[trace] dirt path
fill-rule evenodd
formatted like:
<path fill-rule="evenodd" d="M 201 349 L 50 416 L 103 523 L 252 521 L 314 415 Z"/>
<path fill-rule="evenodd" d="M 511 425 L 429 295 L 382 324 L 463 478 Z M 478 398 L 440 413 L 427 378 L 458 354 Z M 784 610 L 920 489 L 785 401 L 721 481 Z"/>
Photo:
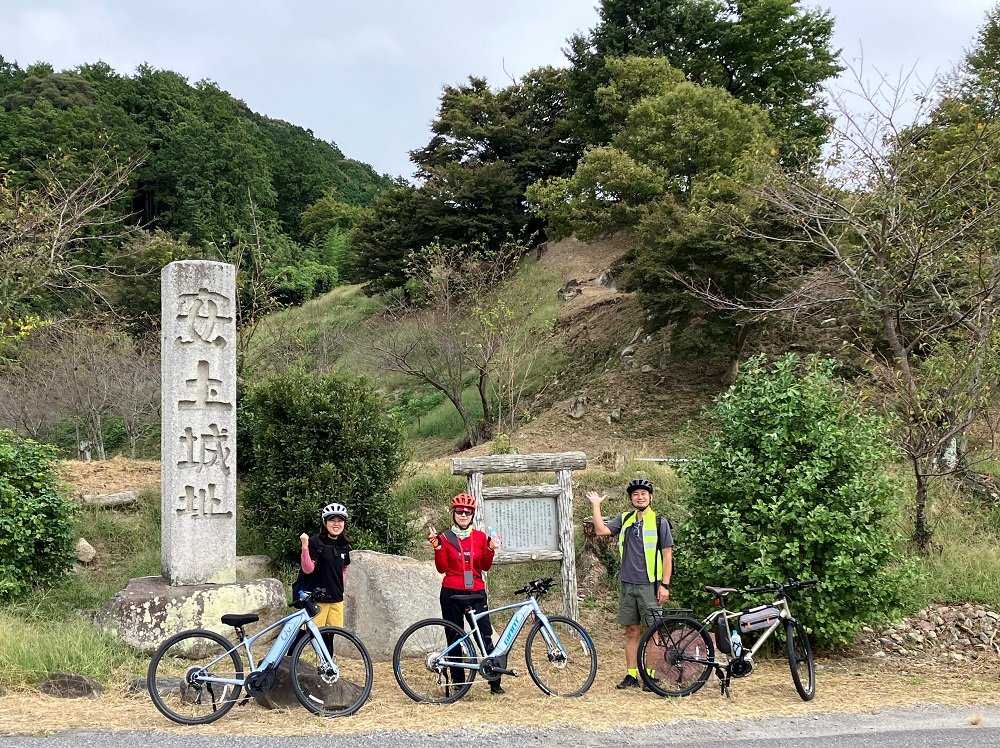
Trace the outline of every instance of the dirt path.
<path fill-rule="evenodd" d="M 802 702 L 792 686 L 785 661 L 763 662 L 749 678 L 734 682 L 731 699 L 721 696 L 713 678 L 699 693 L 684 699 L 665 699 L 637 691 L 618 692 L 620 650 L 599 644 L 600 667 L 595 685 L 580 699 L 562 700 L 543 696 L 527 676 L 505 679 L 506 696 L 492 697 L 481 683 L 460 702 L 446 707 L 412 703 L 397 687 L 388 663 L 377 663 L 372 699 L 355 715 L 332 722 L 308 716 L 304 710 L 268 711 L 251 704 L 234 710 L 215 724 L 197 728 L 199 734 L 244 734 L 249 735 L 322 734 L 333 729 L 339 734 L 356 734 L 392 729 L 431 734 L 460 727 L 487 733 L 503 727 L 571 727 L 600 730 L 670 724 L 683 720 L 712 720 L 775 716 L 789 717 L 833 712 L 870 713 L 883 708 L 935 704 L 969 708 L 969 719 L 975 718 L 974 705 L 1000 705 L 1000 683 L 996 659 L 978 661 L 961 669 L 899 661 L 827 659 L 819 660 L 817 697 L 811 702 Z M 0 697 L 0 735 L 49 734 L 69 729 L 153 729 L 164 732 L 191 731 L 169 722 L 157 712 L 146 695 L 126 696 L 124 687 L 96 699 L 59 700 L 26 690 Z"/>

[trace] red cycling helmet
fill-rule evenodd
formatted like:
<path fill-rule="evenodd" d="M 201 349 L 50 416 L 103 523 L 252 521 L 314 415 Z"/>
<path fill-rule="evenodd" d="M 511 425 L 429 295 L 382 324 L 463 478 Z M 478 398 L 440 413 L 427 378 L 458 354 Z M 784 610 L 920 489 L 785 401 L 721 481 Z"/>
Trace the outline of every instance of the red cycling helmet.
<path fill-rule="evenodd" d="M 453 498 L 451 504 L 451 508 L 453 511 L 458 508 L 467 508 L 473 510 L 476 508 L 476 501 L 475 497 L 467 493 L 460 493 Z"/>

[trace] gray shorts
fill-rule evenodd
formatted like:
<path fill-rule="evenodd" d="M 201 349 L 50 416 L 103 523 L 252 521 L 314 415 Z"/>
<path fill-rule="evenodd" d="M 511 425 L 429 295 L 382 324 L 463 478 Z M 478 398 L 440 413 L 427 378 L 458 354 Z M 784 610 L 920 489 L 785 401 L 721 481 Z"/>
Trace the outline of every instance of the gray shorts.
<path fill-rule="evenodd" d="M 650 607 L 661 608 L 657 599 L 654 583 L 636 584 L 620 581 L 618 623 L 622 625 L 645 625 L 647 612 Z"/>

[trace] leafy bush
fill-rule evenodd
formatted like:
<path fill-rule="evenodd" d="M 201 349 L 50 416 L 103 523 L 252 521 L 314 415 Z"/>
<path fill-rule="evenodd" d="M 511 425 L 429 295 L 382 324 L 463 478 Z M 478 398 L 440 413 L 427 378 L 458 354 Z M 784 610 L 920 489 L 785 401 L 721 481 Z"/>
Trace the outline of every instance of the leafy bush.
<path fill-rule="evenodd" d="M 36 585 L 48 583 L 58 578 L 72 564 L 74 551 L 76 505 L 63 491 L 55 470 L 56 448 L 22 439 L 9 430 L 0 430 L 0 599 L 10 599 L 23 595 Z"/>
<path fill-rule="evenodd" d="M 912 586 L 914 565 L 896 553 L 894 539 L 885 521 L 891 510 L 893 492 L 901 489 L 886 471 L 891 453 L 883 433 L 883 422 L 866 412 L 843 386 L 833 379 L 833 362 L 787 356 L 768 367 L 760 357 L 749 361 L 732 389 L 719 397 L 707 415 L 714 428 L 703 449 L 680 471 L 690 487 L 689 509 L 678 547 L 683 574 L 677 576 L 677 596 L 687 603 L 707 601 L 700 589 L 705 584 L 744 587 L 791 579 L 819 578 L 821 584 L 802 593 L 794 609 L 820 646 L 846 642 L 860 625 L 896 611 Z"/>
<path fill-rule="evenodd" d="M 334 500 L 346 504 L 351 512 L 346 531 L 356 547 L 396 553 L 406 550 L 411 540 L 408 524 L 410 507 L 394 499 L 389 491 L 406 462 L 406 450 L 401 425 L 386 415 L 383 400 L 364 380 L 349 380 L 336 375 L 310 376 L 299 370 L 261 381 L 246 392 L 241 407 L 242 444 L 249 441 L 254 464 L 241 493 L 247 524 L 267 541 L 269 553 L 276 558 L 295 558 L 298 553 L 300 532 L 315 533 L 320 528 L 320 509 Z"/>

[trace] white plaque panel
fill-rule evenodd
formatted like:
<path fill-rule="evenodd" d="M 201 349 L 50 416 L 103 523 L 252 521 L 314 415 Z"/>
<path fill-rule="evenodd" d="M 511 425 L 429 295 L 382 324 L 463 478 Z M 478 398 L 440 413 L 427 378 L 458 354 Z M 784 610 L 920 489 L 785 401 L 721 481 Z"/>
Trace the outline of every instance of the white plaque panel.
<path fill-rule="evenodd" d="M 492 527 L 501 535 L 503 550 L 509 552 L 516 551 L 559 550 L 559 538 L 557 516 L 557 500 L 553 498 L 529 498 L 488 500 L 484 502 L 484 522 L 486 528 Z"/>

